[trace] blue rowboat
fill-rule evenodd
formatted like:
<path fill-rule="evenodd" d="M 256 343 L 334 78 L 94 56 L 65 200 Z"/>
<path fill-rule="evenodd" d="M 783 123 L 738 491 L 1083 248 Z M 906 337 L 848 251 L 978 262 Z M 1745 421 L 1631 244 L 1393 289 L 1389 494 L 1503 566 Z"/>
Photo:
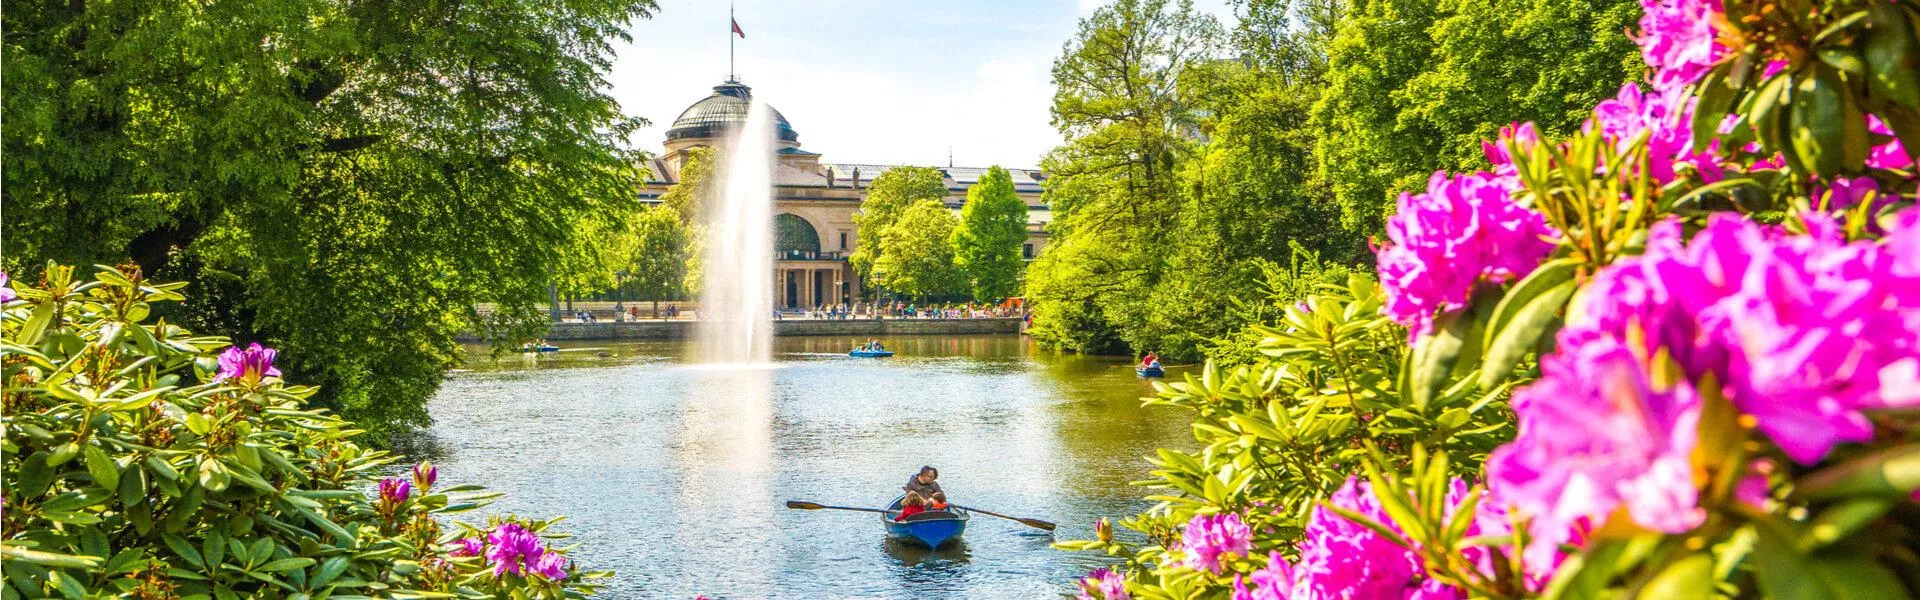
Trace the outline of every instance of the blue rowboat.
<path fill-rule="evenodd" d="M 856 357 L 886 357 L 893 356 L 894 352 L 883 350 L 854 350 L 849 352 L 849 356 Z"/>
<path fill-rule="evenodd" d="M 537 345 L 528 344 L 530 345 L 523 345 L 521 349 L 524 352 L 556 352 L 561 349 L 556 346 L 543 344 Z"/>
<path fill-rule="evenodd" d="M 1160 377 L 1164 376 L 1164 370 L 1158 366 L 1151 366 L 1149 367 L 1136 367 L 1136 372 L 1139 377 Z"/>
<path fill-rule="evenodd" d="M 888 536 L 895 539 L 923 544 L 935 549 L 962 536 L 971 513 L 951 506 L 946 510 L 917 513 L 900 522 L 894 520 L 904 501 L 904 495 L 891 503 L 886 512 L 881 514 L 881 520 Z"/>

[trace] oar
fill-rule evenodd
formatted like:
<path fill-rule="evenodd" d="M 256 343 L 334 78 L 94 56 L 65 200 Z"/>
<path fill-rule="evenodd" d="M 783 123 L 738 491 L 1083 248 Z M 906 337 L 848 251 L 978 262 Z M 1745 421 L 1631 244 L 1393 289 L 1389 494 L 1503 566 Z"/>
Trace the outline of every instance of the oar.
<path fill-rule="evenodd" d="M 825 509 L 880 513 L 885 514 L 894 514 L 898 511 L 893 511 L 881 509 L 836 506 L 824 505 L 816 503 L 799 501 L 787 501 L 786 506 L 792 509 L 815 510 Z"/>
<path fill-rule="evenodd" d="M 1029 526 L 1049 531 L 1053 531 L 1057 526 L 1053 523 L 1041 520 L 1016 517 L 965 506 L 954 505 L 954 507 L 969 511 L 1016 521 Z"/>

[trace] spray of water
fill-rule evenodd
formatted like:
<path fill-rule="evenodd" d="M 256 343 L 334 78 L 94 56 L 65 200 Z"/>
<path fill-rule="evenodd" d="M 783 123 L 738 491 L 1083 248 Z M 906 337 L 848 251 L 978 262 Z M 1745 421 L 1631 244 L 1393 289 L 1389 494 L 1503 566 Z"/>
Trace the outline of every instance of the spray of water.
<path fill-rule="evenodd" d="M 771 332 L 773 253 L 771 205 L 774 133 L 770 109 L 752 100 L 747 118 L 733 139 L 726 155 L 725 183 L 721 200 L 707 206 L 707 236 L 703 270 L 703 283 L 696 337 L 697 356 L 702 363 L 736 365 L 766 365 L 771 359 Z"/>

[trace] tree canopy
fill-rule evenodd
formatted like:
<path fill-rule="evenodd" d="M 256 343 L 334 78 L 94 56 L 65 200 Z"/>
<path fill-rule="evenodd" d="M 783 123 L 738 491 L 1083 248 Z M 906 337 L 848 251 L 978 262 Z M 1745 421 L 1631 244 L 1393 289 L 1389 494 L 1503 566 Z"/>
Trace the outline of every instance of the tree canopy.
<path fill-rule="evenodd" d="M 962 294 L 966 281 L 955 263 L 954 249 L 950 241 L 961 222 L 940 200 L 923 200 L 913 204 L 900 213 L 897 220 L 884 231 L 880 243 L 881 251 L 874 265 L 873 277 L 876 283 L 907 297 L 919 300 Z"/>
<path fill-rule="evenodd" d="M 691 253 L 690 240 L 687 229 L 674 210 L 665 206 L 657 206 L 644 209 L 635 214 L 630 221 L 633 240 L 629 262 L 629 277 L 625 286 L 635 294 L 634 298 L 654 301 L 656 317 L 659 301 L 672 299 L 684 293 L 689 266 L 697 258 Z"/>
<path fill-rule="evenodd" d="M 969 282 L 973 299 L 982 302 L 1000 300 L 1017 294 L 1020 274 L 1024 265 L 1021 250 L 1027 234 L 1027 205 L 1015 192 L 1010 173 L 1002 167 L 992 166 L 968 192 L 962 211 L 960 226 L 954 231 L 953 240 L 956 264 Z"/>
<path fill-rule="evenodd" d="M 272 340 L 286 350 L 292 376 L 320 385 L 318 400 L 379 434 L 428 421 L 424 403 L 459 356 L 455 333 L 483 325 L 472 308 L 483 301 L 502 307 L 487 330 L 503 339 L 531 334 L 545 317 L 535 310 L 582 221 L 635 209 L 636 158 L 624 140 L 636 125 L 606 93 L 613 43 L 627 40 L 623 27 L 655 9 L 652 0 L 462 3 L 239 0 L 219 3 L 140 2 L 106 5 L 8 1 L 4 60 L 4 199 L 7 209 L 7 269 L 30 278 L 49 259 L 72 263 L 136 263 L 154 277 L 190 281 L 201 301 L 168 312 L 202 330 L 246 340 Z"/>
<path fill-rule="evenodd" d="M 944 199 L 947 192 L 943 177 L 939 170 L 931 168 L 902 166 L 889 169 L 872 179 L 860 209 L 853 217 L 859 239 L 849 261 L 854 270 L 871 286 L 878 283 L 877 273 L 878 264 L 885 252 L 884 234 L 911 207 L 923 201 Z"/>

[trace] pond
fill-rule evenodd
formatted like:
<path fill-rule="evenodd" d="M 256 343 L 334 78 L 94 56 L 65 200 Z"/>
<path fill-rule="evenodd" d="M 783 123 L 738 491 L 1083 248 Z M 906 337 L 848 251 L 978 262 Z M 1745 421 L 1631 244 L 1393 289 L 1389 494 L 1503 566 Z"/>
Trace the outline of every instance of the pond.
<path fill-rule="evenodd" d="M 472 348 L 472 370 L 452 376 L 429 407 L 436 423 L 405 444 L 407 451 L 440 464 L 443 484 L 479 483 L 507 494 L 487 509 L 536 517 L 567 515 L 560 529 L 575 536 L 573 557 L 591 568 L 617 570 L 602 597 L 656 598 L 1055 598 L 1068 591 L 1075 577 L 1106 562 L 1104 556 L 1051 549 L 1054 539 L 1090 539 L 1094 518 L 1124 516 L 1147 508 L 1142 489 L 1128 484 L 1145 477 L 1155 447 L 1192 447 L 1185 411 L 1140 405 L 1152 389 L 1121 359 L 1057 354 L 1036 350 L 1016 336 L 883 338 L 896 357 L 860 360 L 846 356 L 849 339 L 777 337 L 773 366 L 733 372 L 688 364 L 688 342 L 564 342 L 559 353 L 489 359 L 484 348 Z M 866 508 L 884 506 L 922 464 L 940 468 L 940 482 L 955 503 L 1060 524 L 1053 534 L 977 513 L 961 542 L 933 551 L 885 540 L 875 513 L 785 509 L 787 499 Z"/>

